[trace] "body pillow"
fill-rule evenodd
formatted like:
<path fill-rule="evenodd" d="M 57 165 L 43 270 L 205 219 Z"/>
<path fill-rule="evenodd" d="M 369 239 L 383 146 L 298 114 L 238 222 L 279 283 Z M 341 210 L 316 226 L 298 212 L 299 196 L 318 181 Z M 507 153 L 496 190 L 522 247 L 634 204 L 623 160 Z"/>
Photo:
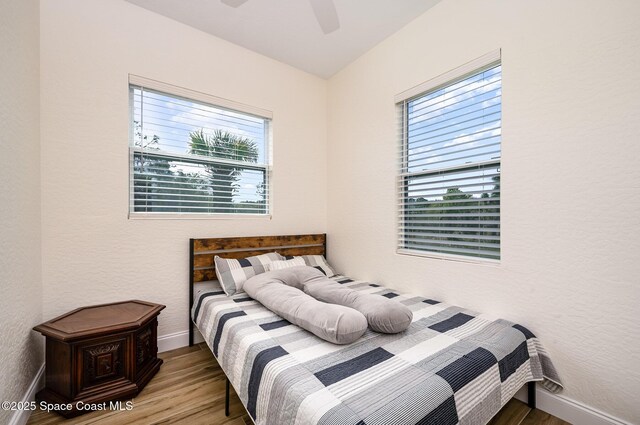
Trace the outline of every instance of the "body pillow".
<path fill-rule="evenodd" d="M 267 272 L 248 279 L 243 286 L 246 293 L 279 316 L 325 340 L 337 344 L 348 344 L 358 340 L 367 330 L 367 320 L 362 313 L 350 308 L 339 305 L 327 304 L 319 301 L 292 285 L 285 284 L 285 282 L 299 282 L 299 277 L 295 274 L 295 269 L 310 268 L 303 266 Z M 318 273 L 316 269 L 311 269 Z"/>
<path fill-rule="evenodd" d="M 407 330 L 413 319 L 412 311 L 406 306 L 396 301 L 380 295 L 365 293 L 348 288 L 330 279 L 319 273 L 304 283 L 304 292 L 312 296 L 319 301 L 350 307 L 362 313 L 366 318 L 370 328 L 377 332 L 393 334 Z"/>
<path fill-rule="evenodd" d="M 327 304 L 321 305 L 338 305 L 354 309 L 363 314 L 372 330 L 383 333 L 398 333 L 407 329 L 413 320 L 413 314 L 408 307 L 396 301 L 379 295 L 365 293 L 347 288 L 333 280 L 329 279 L 320 271 L 314 268 L 305 266 L 297 266 L 274 272 L 270 272 L 262 275 L 266 280 L 275 279 L 279 282 L 303 291 L 317 300 Z"/>
<path fill-rule="evenodd" d="M 301 266 L 306 266 L 304 259 L 301 257 L 294 257 L 288 260 L 274 261 L 266 265 L 266 271 L 280 270 L 292 267 Z"/>
<path fill-rule="evenodd" d="M 348 288 L 328 278 L 320 271 L 311 267 L 294 267 L 287 269 L 293 273 L 283 280 L 287 284 L 302 290 L 316 299 L 323 302 L 352 308 L 362 313 L 366 318 L 370 328 L 376 332 L 387 333 L 398 333 L 407 329 L 412 322 L 413 314 L 408 307 L 396 301 L 377 294 L 370 294 Z"/>

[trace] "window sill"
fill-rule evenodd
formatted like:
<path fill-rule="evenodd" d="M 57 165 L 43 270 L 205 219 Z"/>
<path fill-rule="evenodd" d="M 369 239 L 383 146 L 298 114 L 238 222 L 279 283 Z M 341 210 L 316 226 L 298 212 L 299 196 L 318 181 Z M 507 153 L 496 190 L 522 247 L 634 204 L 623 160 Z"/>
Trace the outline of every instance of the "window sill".
<path fill-rule="evenodd" d="M 128 213 L 128 219 L 133 220 L 146 220 L 150 219 L 152 220 L 156 219 L 163 220 L 238 220 L 257 219 L 272 220 L 272 214 L 187 214 L 165 213 L 141 213 Z"/>
<path fill-rule="evenodd" d="M 397 248 L 395 252 L 399 255 L 421 257 L 442 260 L 467 263 L 497 267 L 501 266 L 501 260 L 497 260 L 485 258 L 460 256 L 460 255 L 447 254 L 430 252 L 399 248 Z"/>

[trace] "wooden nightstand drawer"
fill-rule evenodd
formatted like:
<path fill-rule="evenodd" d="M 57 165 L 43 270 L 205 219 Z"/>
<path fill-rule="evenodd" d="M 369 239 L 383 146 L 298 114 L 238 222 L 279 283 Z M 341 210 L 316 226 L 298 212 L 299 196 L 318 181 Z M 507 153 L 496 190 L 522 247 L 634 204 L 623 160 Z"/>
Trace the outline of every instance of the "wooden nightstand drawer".
<path fill-rule="evenodd" d="M 126 354 L 129 347 L 128 337 L 120 337 L 118 338 L 108 338 L 100 339 L 99 342 L 90 342 L 86 344 L 79 344 L 76 349 L 80 373 L 78 377 L 79 379 L 78 392 L 79 392 L 120 379 L 126 379 L 132 381 L 130 372 L 127 367 L 126 360 Z"/>

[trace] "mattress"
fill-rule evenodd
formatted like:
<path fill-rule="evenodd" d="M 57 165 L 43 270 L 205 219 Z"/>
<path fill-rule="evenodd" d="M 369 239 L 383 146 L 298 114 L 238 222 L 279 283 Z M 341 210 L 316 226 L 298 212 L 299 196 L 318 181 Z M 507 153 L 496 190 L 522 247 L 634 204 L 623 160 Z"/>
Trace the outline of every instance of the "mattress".
<path fill-rule="evenodd" d="M 400 334 L 381 334 L 368 330 L 362 338 L 350 345 L 337 345 L 327 342 L 281 318 L 243 293 L 228 297 L 216 283 L 196 284 L 196 298 L 191 312 L 193 320 L 254 421 L 258 425 L 291 425 L 340 424 L 350 425 L 429 424 L 483 424 L 489 421 L 526 382 L 538 381 L 552 393 L 561 390 L 562 384 L 549 357 L 538 339 L 526 328 L 508 321 L 423 297 L 395 292 L 379 285 L 335 275 L 334 280 L 350 288 L 393 298 L 413 310 L 413 320 L 409 328 Z"/>

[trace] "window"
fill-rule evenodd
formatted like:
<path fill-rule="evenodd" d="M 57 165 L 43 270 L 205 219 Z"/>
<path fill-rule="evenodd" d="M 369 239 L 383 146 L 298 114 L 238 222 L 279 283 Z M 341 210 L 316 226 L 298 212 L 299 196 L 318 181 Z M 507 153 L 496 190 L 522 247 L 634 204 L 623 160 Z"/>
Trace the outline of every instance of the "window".
<path fill-rule="evenodd" d="M 412 254 L 500 259 L 500 171 L 501 149 L 501 67 L 498 54 L 497 61 L 495 54 L 479 59 L 486 63 L 480 67 L 476 61 L 443 77 L 398 96 L 402 99 L 398 104 L 401 115 L 401 168 L 399 178 L 399 199 L 400 211 L 398 252 Z"/>
<path fill-rule="evenodd" d="M 130 75 L 130 215 L 157 216 L 186 215 L 268 215 L 270 211 L 269 197 L 270 155 L 270 129 L 271 113 L 200 93 Z"/>

